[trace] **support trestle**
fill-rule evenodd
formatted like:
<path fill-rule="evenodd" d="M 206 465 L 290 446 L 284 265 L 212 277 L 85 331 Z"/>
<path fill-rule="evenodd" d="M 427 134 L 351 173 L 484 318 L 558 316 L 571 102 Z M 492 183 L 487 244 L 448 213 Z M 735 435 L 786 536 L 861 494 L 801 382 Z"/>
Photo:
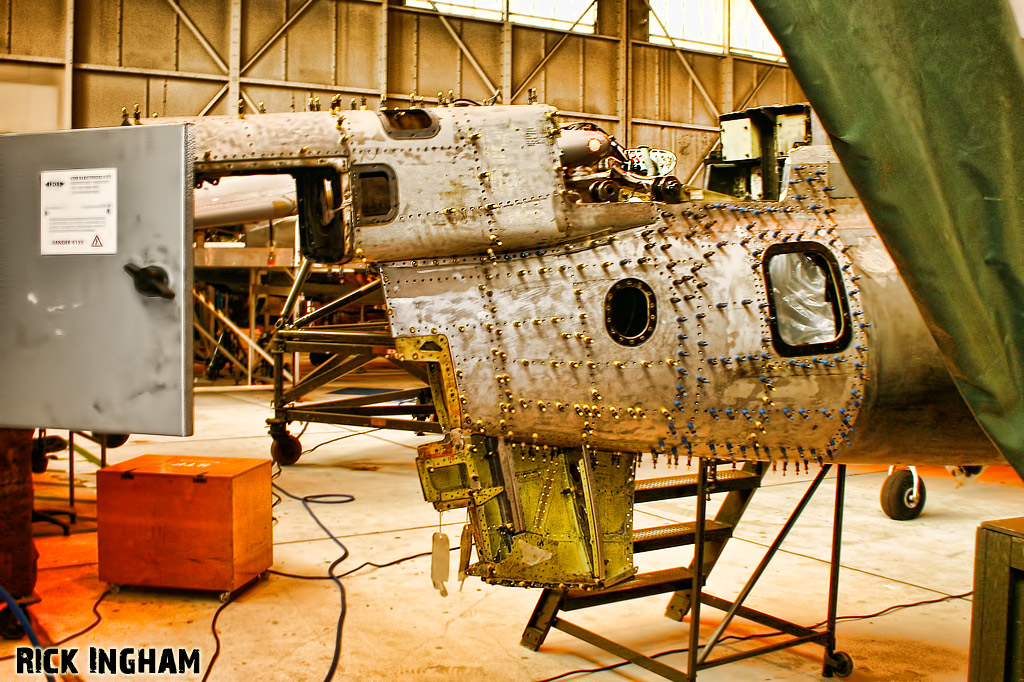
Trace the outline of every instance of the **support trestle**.
<path fill-rule="evenodd" d="M 697 496 L 697 516 L 693 528 L 694 558 L 690 566 L 644 574 L 608 589 L 594 592 L 545 589 L 525 629 L 521 643 L 524 647 L 537 651 L 544 642 L 551 628 L 555 628 L 668 679 L 686 682 L 696 680 L 698 671 L 772 653 L 803 644 L 817 644 L 824 648 L 823 677 L 845 677 L 853 671 L 850 656 L 835 649 L 835 633 L 846 466 L 837 465 L 833 529 L 826 619 L 823 625 L 808 628 L 744 606 L 745 601 L 832 467 L 824 464 L 735 600 L 730 601 L 705 593 L 702 586 L 732 533 L 713 535 L 715 530 L 736 525 L 764 471 L 764 463 L 749 463 L 743 470 L 756 484 L 743 488 L 733 483 L 714 520 L 705 520 L 705 501 L 721 483 L 715 463 L 702 459 L 695 479 L 686 491 Z M 680 621 L 689 611 L 690 619 L 688 662 L 685 670 L 674 668 L 647 655 L 570 622 L 559 616 L 561 612 L 673 590 L 674 594 L 665 615 Z M 736 616 L 776 630 L 785 639 L 745 651 L 712 657 L 712 653 Z M 699 630 L 701 605 L 726 612 L 710 637 L 702 645 Z M 665 498 L 642 492 L 658 485 L 652 482 L 637 481 L 637 502 Z"/>

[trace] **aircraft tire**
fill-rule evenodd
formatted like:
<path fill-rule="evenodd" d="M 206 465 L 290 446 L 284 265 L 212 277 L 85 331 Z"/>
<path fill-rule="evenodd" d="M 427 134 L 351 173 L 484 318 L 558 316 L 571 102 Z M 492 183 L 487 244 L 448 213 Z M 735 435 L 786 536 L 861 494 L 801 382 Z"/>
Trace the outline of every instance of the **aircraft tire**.
<path fill-rule="evenodd" d="M 923 478 L 919 483 L 919 495 L 917 500 L 911 500 L 914 485 L 912 472 L 900 468 L 887 477 L 882 487 L 880 499 L 882 509 L 889 518 L 896 520 L 910 520 L 919 516 L 923 509 L 926 501 L 926 490 Z"/>

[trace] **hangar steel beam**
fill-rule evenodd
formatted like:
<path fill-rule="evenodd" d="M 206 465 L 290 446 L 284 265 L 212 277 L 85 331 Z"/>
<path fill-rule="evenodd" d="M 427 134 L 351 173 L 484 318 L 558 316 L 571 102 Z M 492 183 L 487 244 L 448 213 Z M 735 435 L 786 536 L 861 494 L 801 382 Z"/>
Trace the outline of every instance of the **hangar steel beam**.
<path fill-rule="evenodd" d="M 719 128 L 705 125 L 681 122 L 638 118 L 633 118 L 631 122 L 642 125 L 657 126 L 663 127 L 719 134 Z M 593 117 L 593 114 L 585 114 L 589 117 Z"/>
<path fill-rule="evenodd" d="M 434 12 L 468 61 L 483 81 L 489 92 L 493 94 L 497 89 L 477 60 L 469 48 L 454 29 L 444 14 L 439 11 L 433 0 L 428 0 Z"/>
<path fill-rule="evenodd" d="M 755 85 L 751 91 L 745 98 L 739 107 L 735 107 L 736 110 L 742 110 L 747 108 L 749 104 L 768 80 L 777 67 L 780 65 L 781 61 L 769 65 L 768 68 Z"/>
<path fill-rule="evenodd" d="M 629 27 L 629 0 L 620 0 L 619 7 L 619 35 L 616 101 L 617 111 L 619 118 L 619 137 L 624 147 L 630 147 L 632 113 L 632 103 L 630 95 L 630 63 L 632 59 L 632 54 Z"/>
<path fill-rule="evenodd" d="M 232 93 L 237 96 L 237 80 L 234 91 L 232 91 L 231 69 L 197 26 L 176 0 L 167 0 L 168 5 L 175 11 L 179 18 L 196 38 L 203 48 L 229 79 L 224 85 L 204 107 L 199 114 L 201 116 L 206 115 L 220 100 L 225 94 Z M 239 0 L 233 0 L 232 11 L 232 36 L 234 31 L 235 15 L 235 4 Z M 240 16 L 240 6 L 238 10 Z"/>
<path fill-rule="evenodd" d="M 178 3 L 177 0 L 167 0 L 168 4 L 178 15 L 181 20 L 197 39 L 201 45 L 222 71 L 226 74 L 229 72 L 229 68 L 216 50 L 209 42 L 202 32 Z"/>
<path fill-rule="evenodd" d="M 358 87 L 339 84 L 314 83 L 308 82 L 257 78 L 242 76 L 240 80 L 240 85 L 250 85 L 297 90 L 310 90 L 341 91 L 345 93 L 353 93 L 363 95 L 375 95 L 380 93 L 374 88 Z M 408 97 L 408 92 L 403 96 Z"/>
<path fill-rule="evenodd" d="M 205 116 L 219 101 L 228 91 L 229 87 L 229 83 L 224 83 L 223 85 L 214 96 L 203 108 L 199 113 L 198 116 Z"/>
<path fill-rule="evenodd" d="M 16 54 L 0 54 L 0 62 L 26 63 L 31 64 L 54 65 L 61 65 L 65 63 L 64 58 L 59 58 L 40 56 Z"/>
<path fill-rule="evenodd" d="M 239 85 L 241 54 L 241 0 L 231 0 L 230 8 L 229 31 L 228 83 L 228 96 L 229 104 L 232 108 L 238 103 L 242 96 Z"/>
<path fill-rule="evenodd" d="M 586 15 L 596 4 L 598 0 L 593 0 L 582 13 L 565 32 L 554 46 L 548 51 L 537 65 L 523 81 L 512 95 L 508 103 L 513 101 L 519 96 L 532 80 L 543 68 L 547 63 L 559 50 L 569 37 L 573 35 L 572 30 L 583 20 Z"/>
<path fill-rule="evenodd" d="M 260 111 L 259 105 L 252 99 L 248 93 L 240 88 L 239 91 L 242 99 L 254 113 Z"/>
<path fill-rule="evenodd" d="M 388 51 L 389 29 L 389 5 L 388 0 L 381 0 L 381 10 L 379 23 L 377 75 L 378 91 L 386 98 L 389 90 L 388 85 Z M 414 101 L 410 103 L 411 108 L 416 105 Z"/>
<path fill-rule="evenodd" d="M 501 90 L 501 102 L 504 104 L 512 104 L 514 97 L 512 91 L 512 42 L 513 38 L 512 33 L 512 26 L 508 16 L 507 4 L 503 13 L 504 14 L 501 32 L 502 54 L 502 68 L 500 84 Z"/>
<path fill-rule="evenodd" d="M 63 74 L 62 100 L 60 111 L 60 126 L 69 129 L 73 127 L 73 106 L 74 42 L 75 28 L 74 17 L 75 5 L 74 0 L 66 0 L 65 7 L 65 52 Z"/>
<path fill-rule="evenodd" d="M 716 120 L 721 114 L 708 92 L 703 83 L 694 70 L 691 64 L 688 62 L 682 49 L 675 47 L 673 42 L 673 49 L 697 88 L 710 111 Z M 643 0 L 649 11 L 670 42 L 673 40 L 665 26 L 658 15 L 653 9 L 648 0 Z"/>
<path fill-rule="evenodd" d="M 293 12 L 268 40 L 264 42 L 246 62 L 240 69 L 242 74 L 248 71 L 263 55 L 268 49 L 274 45 L 277 41 L 306 10 L 312 5 L 315 0 L 307 0 L 303 5 Z"/>
<path fill-rule="evenodd" d="M 74 64 L 75 70 L 82 72 L 108 73 L 143 76 L 150 76 L 158 78 L 224 82 L 224 75 L 177 70 L 158 69 L 143 67 L 110 65 L 78 62 Z M 53 63 L 52 60 L 47 59 L 39 63 Z M 6 55 L 0 61 L 6 61 Z"/>

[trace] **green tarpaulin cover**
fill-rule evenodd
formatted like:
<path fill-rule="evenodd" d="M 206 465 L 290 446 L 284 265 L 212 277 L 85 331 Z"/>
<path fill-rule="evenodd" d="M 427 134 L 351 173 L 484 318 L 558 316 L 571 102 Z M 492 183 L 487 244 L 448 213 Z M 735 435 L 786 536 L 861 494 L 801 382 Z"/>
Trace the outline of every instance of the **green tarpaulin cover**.
<path fill-rule="evenodd" d="M 753 0 L 828 133 L 868 212 L 925 317 L 959 389 L 982 426 L 1020 475 L 1024 477 L 1024 139 L 1024 50 L 1007 0 L 944 0 L 940 3 L 896 0 Z"/>

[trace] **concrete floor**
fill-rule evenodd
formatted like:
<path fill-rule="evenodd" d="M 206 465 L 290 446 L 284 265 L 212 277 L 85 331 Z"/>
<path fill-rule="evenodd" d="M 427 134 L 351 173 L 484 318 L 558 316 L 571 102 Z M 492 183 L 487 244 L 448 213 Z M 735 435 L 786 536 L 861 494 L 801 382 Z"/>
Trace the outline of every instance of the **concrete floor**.
<path fill-rule="evenodd" d="M 540 680 L 572 670 L 615 663 L 616 658 L 555 630 L 538 653 L 519 647 L 520 637 L 540 591 L 487 586 L 473 577 L 443 599 L 431 586 L 429 558 L 419 558 L 384 569 L 365 568 L 344 579 L 348 604 L 337 680 Z M 870 614 L 890 606 L 968 592 L 972 587 L 974 535 L 980 521 L 1024 515 L 1024 487 L 1014 473 L 994 468 L 959 490 L 942 469 L 927 470 L 928 500 L 924 515 L 912 522 L 896 522 L 885 517 L 877 503 L 885 469 L 850 468 L 839 606 L 840 615 Z M 461 510 L 439 516 L 421 497 L 413 463 L 416 445 L 437 437 L 377 430 L 324 445 L 284 470 L 276 482 L 293 494 L 351 493 L 355 502 L 315 509 L 351 553 L 339 570 L 351 569 L 366 561 L 382 563 L 427 550 L 439 524 L 456 545 L 465 515 Z M 223 645 L 209 680 L 270 681 L 322 680 L 329 666 L 340 605 L 338 588 L 330 581 L 305 581 L 272 575 L 239 594 L 222 612 L 217 625 Z M 966 680 L 972 603 L 960 599 L 838 625 L 838 647 L 852 655 L 857 668 L 848 680 Z M 98 581 L 94 526 L 95 466 L 78 457 L 75 481 L 81 519 L 73 535 L 38 537 L 41 603 L 31 608 L 41 636 L 55 642 L 85 627 L 93 620 L 92 605 L 108 586 Z M 64 646 L 199 648 L 204 671 L 215 651 L 210 621 L 220 604 L 216 595 L 161 590 L 125 589 L 102 599 L 100 625 Z M 824 620 L 834 483 L 827 480 L 748 601 L 748 606 L 808 625 Z M 146 454 L 267 458 L 270 445 L 264 422 L 269 414 L 269 392 L 238 392 L 197 394 L 195 436 L 185 439 L 134 435 L 126 446 L 108 452 L 111 463 Z M 707 591 L 728 599 L 736 594 L 816 472 L 810 475 L 776 472 L 767 477 L 710 580 Z M 569 613 L 567 619 L 649 654 L 686 646 L 687 626 L 662 617 L 667 595 Z M 289 573 L 322 574 L 341 551 L 308 516 L 300 503 L 286 498 L 275 509 L 274 568 Z M 821 672 L 821 648 L 808 645 L 700 673 L 700 680 L 818 680 Z M 52 504 L 67 496 L 67 452 L 37 482 L 37 496 Z M 644 505 L 636 519 L 637 527 L 693 518 L 682 503 L 668 501 Z M 306 449 L 363 430 L 312 423 L 301 438 Z M 598 681 L 662 679 L 631 664 L 612 671 L 568 677 Z M 642 571 L 689 561 L 685 551 L 667 550 L 638 557 Z M 0 642 L 0 679 L 43 679 L 13 676 L 13 642 Z M 721 613 L 705 608 L 700 626 L 707 634 Z M 647 457 L 638 477 L 665 475 L 664 463 L 655 470 Z M 738 621 L 733 632 L 743 636 L 764 630 Z M 685 666 L 685 653 L 661 658 L 670 665 Z M 202 676 L 144 676 L 149 680 L 198 679 Z M 723 646 L 723 653 L 751 647 L 749 642 Z M 112 679 L 82 671 L 79 680 Z"/>

